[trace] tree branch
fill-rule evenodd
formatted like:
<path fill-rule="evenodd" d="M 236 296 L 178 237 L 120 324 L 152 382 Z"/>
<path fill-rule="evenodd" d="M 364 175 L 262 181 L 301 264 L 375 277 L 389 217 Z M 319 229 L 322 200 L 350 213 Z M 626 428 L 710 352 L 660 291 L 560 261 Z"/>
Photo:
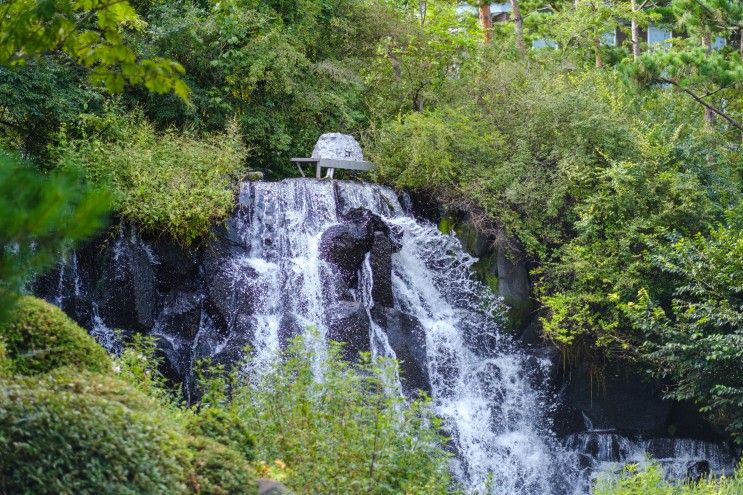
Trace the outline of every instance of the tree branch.
<path fill-rule="evenodd" d="M 657 81 L 673 85 L 674 87 L 687 94 L 704 107 L 718 115 L 724 119 L 734 127 L 742 131 L 743 131 L 743 124 L 734 119 L 714 106 L 706 102 L 699 96 L 690 90 L 681 86 L 677 82 L 670 79 L 662 78 L 658 78 Z"/>

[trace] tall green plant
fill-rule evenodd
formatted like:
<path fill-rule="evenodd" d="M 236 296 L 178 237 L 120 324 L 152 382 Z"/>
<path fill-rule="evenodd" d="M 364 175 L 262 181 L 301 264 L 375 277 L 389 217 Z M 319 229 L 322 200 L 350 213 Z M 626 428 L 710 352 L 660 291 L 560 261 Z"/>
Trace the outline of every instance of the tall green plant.
<path fill-rule="evenodd" d="M 674 289 L 671 305 L 660 305 L 645 288 L 639 290 L 638 301 L 627 304 L 626 309 L 637 326 L 644 332 L 647 339 L 644 348 L 660 376 L 670 380 L 673 385 L 669 395 L 676 399 L 693 401 L 717 423 L 727 428 L 737 441 L 743 443 L 743 377 L 740 373 L 740 364 L 743 360 L 743 216 L 740 207 L 730 213 L 728 223 L 713 230 L 707 238 L 699 234 L 678 239 L 669 246 L 660 248 L 654 260 L 660 269 L 677 277 L 680 282 Z"/>
<path fill-rule="evenodd" d="M 445 494 L 449 485 L 448 454 L 442 449 L 444 440 L 439 434 L 440 422 L 433 414 L 428 400 L 418 399 L 407 402 L 389 386 L 395 381 L 393 364 L 364 355 L 357 365 L 342 360 L 339 345 L 332 342 L 326 352 L 314 353 L 303 339 L 296 339 L 275 363 L 267 369 L 259 370 L 251 383 L 234 389 L 234 406 L 256 438 L 256 459 L 279 467 L 289 487 L 305 493 L 394 494 Z"/>
<path fill-rule="evenodd" d="M 153 233 L 166 233 L 187 246 L 207 234 L 214 223 L 226 218 L 234 206 L 234 197 L 237 180 L 242 177 L 244 150 L 236 125 L 230 125 L 225 132 L 204 137 L 193 133 L 170 130 L 161 133 L 139 115 L 119 115 L 111 113 L 100 117 L 88 115 L 82 117 L 82 124 L 76 130 L 78 137 L 69 137 L 65 130 L 55 151 L 62 169 L 80 171 L 90 183 L 107 187 L 113 192 L 115 209 L 125 218 L 134 221 L 144 230 Z"/>

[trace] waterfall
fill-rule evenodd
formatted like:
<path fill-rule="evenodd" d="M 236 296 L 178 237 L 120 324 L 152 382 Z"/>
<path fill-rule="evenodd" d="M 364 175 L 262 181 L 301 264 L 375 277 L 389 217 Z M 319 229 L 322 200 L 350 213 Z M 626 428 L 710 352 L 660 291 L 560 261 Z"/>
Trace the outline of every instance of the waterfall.
<path fill-rule="evenodd" d="M 530 384 L 530 371 L 525 364 L 525 358 L 499 329 L 497 313 L 502 306 L 491 293 L 470 277 L 470 266 L 475 260 L 466 254 L 455 237 L 442 235 L 433 225 L 423 225 L 407 215 L 388 220 L 403 228 L 404 238 L 401 251 L 395 259 L 393 280 L 396 305 L 417 317 L 425 327 L 429 370 L 435 407 L 449 429 L 459 454 L 457 470 L 466 487 L 479 492 L 540 494 L 553 492 L 558 476 L 554 454 L 556 447 L 543 422 L 546 415 L 544 399 Z"/>
<path fill-rule="evenodd" d="M 322 234 L 355 208 L 364 208 L 381 217 L 390 226 L 402 233 L 401 249 L 392 255 L 392 288 L 394 308 L 420 323 L 425 331 L 426 363 L 434 406 L 444 420 L 458 453 L 454 468 L 462 483 L 470 490 L 484 491 L 489 486 L 501 493 L 543 494 L 552 492 L 559 476 L 553 453 L 558 447 L 546 427 L 544 398 L 531 386 L 529 369 L 515 345 L 499 331 L 500 301 L 472 279 L 469 271 L 474 259 L 465 253 L 456 238 L 442 234 L 432 225 L 424 225 L 405 213 L 393 191 L 378 186 L 335 181 L 287 180 L 278 183 L 258 182 L 243 185 L 235 226 L 238 245 L 224 262 L 230 287 L 229 336 L 249 335 L 254 354 L 251 361 L 255 374 L 276 356 L 282 342 L 312 325 L 322 338 L 330 334 L 329 310 L 345 289 L 334 269 L 318 254 Z M 370 252 L 364 254 L 352 300 L 360 302 L 369 321 L 369 347 L 374 355 L 396 357 L 381 319 L 374 317 L 373 283 Z M 200 329 L 194 347 L 203 347 L 200 336 L 213 331 Z M 211 345 L 208 355 L 219 354 L 218 345 Z"/>
<path fill-rule="evenodd" d="M 119 337 L 113 330 L 146 332 L 157 337 L 170 376 L 183 381 L 188 395 L 194 363 L 205 356 L 220 364 L 234 363 L 248 345 L 252 353 L 249 376 L 260 376 L 290 338 L 303 333 L 321 355 L 329 339 L 345 341 L 350 358 L 359 351 L 400 359 L 400 375 L 390 392 L 411 394 L 417 389 L 427 389 L 451 439 L 454 455 L 452 471 L 468 493 L 503 493 L 529 495 L 587 493 L 595 473 L 623 462 L 639 461 L 649 451 L 661 460 L 669 475 L 682 478 L 690 462 L 701 459 L 710 462 L 712 472 L 723 472 L 734 463 L 732 456 L 711 444 L 693 441 L 626 438 L 614 432 L 588 430 L 559 440 L 550 431 L 549 410 L 553 405 L 544 382 L 552 364 L 549 358 L 527 351 L 500 329 L 504 304 L 470 274 L 475 259 L 466 253 L 456 236 L 441 234 L 434 225 L 413 218 L 390 188 L 362 183 L 292 179 L 279 182 L 253 182 L 241 184 L 236 211 L 202 251 L 186 254 L 157 241 L 144 241 L 132 226 L 123 225 L 103 246 L 70 256 L 39 294 L 63 307 L 110 351 L 120 351 Z M 323 370 L 317 364 L 316 374 L 321 380 Z"/>

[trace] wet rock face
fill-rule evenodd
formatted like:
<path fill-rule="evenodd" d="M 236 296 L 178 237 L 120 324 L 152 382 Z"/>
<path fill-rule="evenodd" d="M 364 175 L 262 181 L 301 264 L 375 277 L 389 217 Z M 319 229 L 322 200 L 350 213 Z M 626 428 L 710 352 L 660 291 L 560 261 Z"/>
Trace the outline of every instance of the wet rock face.
<path fill-rule="evenodd" d="M 401 380 L 404 393 L 409 396 L 414 395 L 416 390 L 421 390 L 431 394 L 430 380 L 427 363 L 425 331 L 420 322 L 413 316 L 393 308 L 383 307 L 375 307 L 372 311 L 372 319 L 385 330 L 390 344 L 400 362 Z"/>
<path fill-rule="evenodd" d="M 251 251 L 251 239 L 241 235 L 240 229 L 251 205 L 245 204 L 224 224 L 215 228 L 213 239 L 199 250 L 189 251 L 167 240 L 142 237 L 132 225 L 122 224 L 74 254 L 72 258 L 36 282 L 36 294 L 61 306 L 68 314 L 93 333 L 108 332 L 110 339 L 116 339 L 116 331 L 121 330 L 125 338 L 133 332 L 147 333 L 155 337 L 164 365 L 163 372 L 174 381 L 187 381 L 195 361 L 208 357 L 215 363 L 228 366 L 244 357 L 244 349 L 266 325 L 276 325 L 279 346 L 283 347 L 295 336 L 302 334 L 308 323 L 289 311 L 278 314 L 274 323 L 256 315 L 267 310 L 262 299 L 266 290 L 284 283 L 279 279 L 266 278 L 265 270 L 279 270 L 278 265 L 256 263 Z M 369 315 L 359 297 L 359 274 L 368 255 L 373 280 L 371 296 L 373 306 L 393 307 L 392 254 L 400 249 L 401 232 L 390 228 L 381 217 L 364 208 L 351 208 L 321 234 L 317 255 L 328 264 L 321 271 L 323 278 L 322 316 L 330 339 L 344 342 L 346 357 L 354 360 L 360 352 L 371 352 Z M 285 267 L 289 277 L 305 277 L 292 263 Z M 404 324 L 396 323 L 396 341 L 403 345 Z M 290 304 L 294 295 L 287 290 L 275 304 Z M 109 350 L 118 350 L 120 346 L 112 345 Z"/>
<path fill-rule="evenodd" d="M 661 392 L 656 385 L 645 382 L 641 376 L 618 369 L 607 369 L 603 376 L 596 376 L 592 378 L 587 369 L 574 369 L 564 377 L 563 402 L 566 406 L 566 413 L 586 417 L 593 428 L 602 429 L 610 428 L 641 433 L 664 434 L 672 403 L 662 399 Z"/>
<path fill-rule="evenodd" d="M 709 461 L 702 460 L 690 462 L 687 469 L 686 478 L 689 482 L 695 483 L 705 478 L 709 477 L 711 469 Z"/>
<path fill-rule="evenodd" d="M 391 270 L 391 261 L 387 261 L 393 252 L 399 251 L 400 247 L 399 233 L 393 232 L 379 216 L 364 208 L 354 208 L 343 216 L 343 222 L 328 228 L 322 235 L 319 246 L 320 258 L 335 266 L 349 288 L 358 288 L 358 274 L 367 253 L 371 251 L 376 245 L 376 256 L 372 255 L 378 268 L 375 274 L 375 286 L 381 286 L 387 285 L 390 294 L 387 300 L 391 301 L 391 291 L 390 276 L 384 275 Z M 384 278 L 377 284 L 376 279 L 377 275 Z"/>
<path fill-rule="evenodd" d="M 370 339 L 370 324 L 366 310 L 361 302 L 340 301 L 328 308 L 326 317 L 328 322 L 328 338 L 345 344 L 343 349 L 344 357 L 350 360 L 356 360 L 360 352 L 371 352 Z"/>

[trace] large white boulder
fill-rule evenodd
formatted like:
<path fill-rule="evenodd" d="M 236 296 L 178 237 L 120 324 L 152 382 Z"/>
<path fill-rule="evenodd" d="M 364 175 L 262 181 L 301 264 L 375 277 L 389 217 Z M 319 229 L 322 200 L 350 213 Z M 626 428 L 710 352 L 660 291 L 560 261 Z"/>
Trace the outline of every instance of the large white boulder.
<path fill-rule="evenodd" d="M 321 158 L 330 159 L 356 161 L 363 161 L 363 154 L 360 145 L 353 136 L 339 133 L 325 133 L 320 136 L 312 152 L 312 158 L 321 159 Z"/>

